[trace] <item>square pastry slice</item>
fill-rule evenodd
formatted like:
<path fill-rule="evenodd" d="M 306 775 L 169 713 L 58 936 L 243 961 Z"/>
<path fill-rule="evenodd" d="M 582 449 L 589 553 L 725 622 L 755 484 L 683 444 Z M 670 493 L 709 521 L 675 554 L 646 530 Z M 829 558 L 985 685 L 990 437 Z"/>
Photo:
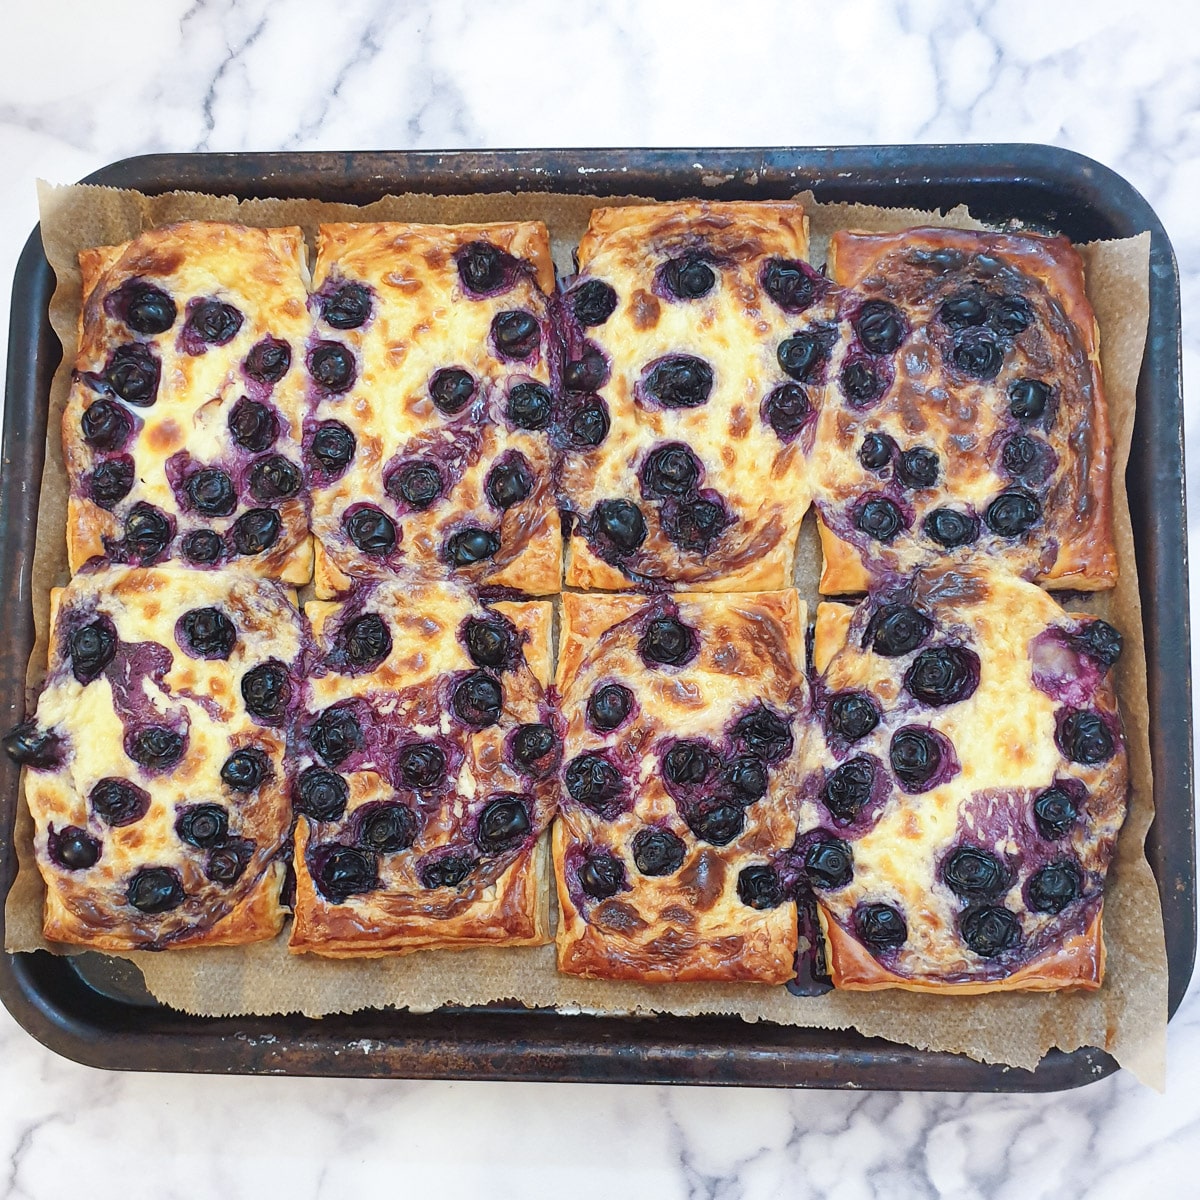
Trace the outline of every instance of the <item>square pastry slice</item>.
<path fill-rule="evenodd" d="M 811 449 L 821 386 L 835 333 L 828 282 L 807 264 L 807 219 L 798 203 L 679 203 L 595 210 L 578 252 L 579 273 L 561 300 L 566 353 L 556 437 L 560 450 L 560 505 L 572 518 L 565 582 L 578 588 L 737 591 L 778 588 L 789 585 L 798 529 L 810 502 L 804 456 Z"/>
<path fill-rule="evenodd" d="M 561 913 L 557 933 L 559 969 L 571 975 L 650 982 L 711 980 L 780 983 L 794 977 L 797 942 L 797 911 L 779 867 L 796 833 L 795 772 L 808 700 L 804 676 L 804 607 L 794 591 L 680 596 L 673 598 L 565 594 L 557 683 L 566 730 L 561 815 L 555 827 L 554 860 Z"/>
<path fill-rule="evenodd" d="M 290 949 L 335 957 L 378 956 L 436 947 L 540 944 L 548 940 L 548 869 L 545 833 L 554 814 L 561 739 L 544 689 L 549 680 L 552 607 L 549 602 L 479 604 L 463 588 L 384 581 L 360 586 L 344 603 L 314 602 L 307 606 L 317 646 L 296 735 L 298 775 L 294 791 L 297 891 Z"/>
<path fill-rule="evenodd" d="M 547 231 L 540 222 L 451 227 L 397 224 L 328 225 L 320 227 L 312 302 L 318 333 L 307 359 L 311 387 L 304 445 L 313 485 L 313 526 L 316 542 L 315 582 L 319 597 L 330 598 L 345 590 L 354 578 L 383 578 L 399 573 L 411 578 L 507 586 L 529 594 L 555 594 L 561 585 L 561 533 L 551 480 L 548 432 L 553 408 L 549 384 L 554 338 L 547 311 L 555 280 Z"/>
<path fill-rule="evenodd" d="M 291 710 L 299 691 L 293 669 L 305 641 L 301 616 L 282 586 L 232 571 L 118 567 L 77 575 L 68 587 L 53 592 L 49 668 L 35 718 L 10 734 L 5 747 L 26 766 L 26 796 L 35 821 L 35 854 L 46 885 L 45 938 L 110 951 L 238 944 L 273 937 L 283 924 L 280 896 L 290 850 L 291 815 L 284 757 Z"/>
<path fill-rule="evenodd" d="M 1096 322 L 1085 292 L 1082 259 L 1067 239 L 929 228 L 890 234 L 834 233 L 829 252 L 830 277 L 849 291 L 843 298 L 845 324 L 817 433 L 813 483 L 825 560 L 821 586 L 827 594 L 860 591 L 885 574 L 983 560 L 1052 588 L 1095 590 L 1113 586 L 1118 571 L 1111 527 L 1110 442 Z"/>
<path fill-rule="evenodd" d="M 818 717 L 805 758 L 803 830 L 792 855 L 795 870 L 817 899 L 834 986 L 861 990 L 891 987 L 942 993 L 1098 988 L 1104 967 L 1101 915 L 1105 874 L 1126 809 L 1128 776 L 1125 742 L 1109 671 L 1121 653 L 1121 635 L 1104 621 L 1064 611 L 1046 592 L 1011 575 L 979 569 L 920 574 L 871 595 L 855 608 L 823 603 L 818 610 L 814 651 Z"/>
<path fill-rule="evenodd" d="M 301 453 L 304 388 L 303 356 L 310 330 L 303 239 L 299 228 L 260 229 L 220 223 L 186 222 L 147 231 L 130 243 L 81 251 L 83 297 L 74 378 L 63 418 L 63 447 L 70 487 L 67 524 L 68 556 L 72 572 L 94 557 L 145 567 L 171 558 L 202 566 L 229 565 L 297 585 L 309 581 L 312 561 Z"/>

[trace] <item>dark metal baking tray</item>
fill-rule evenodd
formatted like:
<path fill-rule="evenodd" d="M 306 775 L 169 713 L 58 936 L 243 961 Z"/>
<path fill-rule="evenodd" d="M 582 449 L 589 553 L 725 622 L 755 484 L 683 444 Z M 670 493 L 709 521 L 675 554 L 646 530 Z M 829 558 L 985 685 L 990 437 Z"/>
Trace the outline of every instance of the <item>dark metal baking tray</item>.
<path fill-rule="evenodd" d="M 734 199 L 783 198 L 810 187 L 819 200 L 930 208 L 966 203 L 978 218 L 1061 232 L 1079 242 L 1152 232 L 1149 335 L 1138 388 L 1138 412 L 1127 481 L 1135 531 L 1147 646 L 1156 819 L 1146 846 L 1163 902 L 1170 978 L 1169 1011 L 1175 1013 L 1191 977 L 1196 939 L 1189 628 L 1182 430 L 1179 281 L 1172 247 L 1151 207 L 1125 180 L 1090 159 L 1059 149 L 1031 144 L 835 148 L 152 155 L 114 163 L 84 181 L 157 193 L 177 189 L 250 197 L 312 197 L 360 204 L 405 190 L 450 194 L 507 190 Z M 442 1010 L 428 1015 L 382 1010 L 330 1017 L 194 1018 L 156 1004 L 129 963 L 94 954 L 69 959 L 39 953 L 0 957 L 0 998 L 31 1035 L 72 1060 L 107 1068 L 206 1072 L 581 1081 L 697 1082 L 746 1085 L 1043 1092 L 1077 1086 L 1115 1071 L 1115 1061 L 1097 1049 L 1050 1053 L 1032 1073 L 865 1038 L 859 1034 L 744 1023 L 736 1018 L 603 1018 L 510 1008 Z M 10 725 L 23 715 L 25 669 L 33 638 L 29 584 L 49 385 L 61 352 L 46 315 L 54 283 L 36 228 L 20 259 L 14 284 L 0 486 L 0 568 L 7 626 L 0 650 L 0 718 Z M 12 837 L 18 772 L 6 759 L 0 763 L 0 895 L 6 894 L 16 868 Z"/>

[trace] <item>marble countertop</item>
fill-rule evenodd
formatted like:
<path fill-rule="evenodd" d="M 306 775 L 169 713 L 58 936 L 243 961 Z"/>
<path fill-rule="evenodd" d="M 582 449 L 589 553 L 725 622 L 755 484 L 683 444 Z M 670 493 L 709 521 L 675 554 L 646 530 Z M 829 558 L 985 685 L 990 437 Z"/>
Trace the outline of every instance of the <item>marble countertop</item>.
<path fill-rule="evenodd" d="M 118 158 L 151 151 L 816 144 L 1001 140 L 1055 143 L 1093 156 L 1127 177 L 1155 207 L 1174 242 L 1183 279 L 1185 375 L 1194 380 L 1200 360 L 1200 216 L 1200 16 L 1192 0 L 1161 0 L 1136 12 L 1115 0 L 849 0 L 843 4 L 760 0 L 595 0 L 577 6 L 537 0 L 339 0 L 135 0 L 47 0 L 5 7 L 0 17 L 0 281 L 8 279 L 36 214 L 35 178 L 68 183 Z M 228 1078 L 110 1074 L 74 1065 L 41 1048 L 0 1009 L 0 1197 L 125 1197 L 356 1196 L 396 1186 L 402 1195 L 617 1197 L 873 1197 L 1192 1196 L 1200 1141 L 1200 998 L 1194 985 L 1168 1032 L 1168 1094 L 1160 1097 L 1123 1072 L 1075 1092 L 1044 1097 Z M 1189 499 L 1196 504 L 1198 410 L 1188 404 Z"/>

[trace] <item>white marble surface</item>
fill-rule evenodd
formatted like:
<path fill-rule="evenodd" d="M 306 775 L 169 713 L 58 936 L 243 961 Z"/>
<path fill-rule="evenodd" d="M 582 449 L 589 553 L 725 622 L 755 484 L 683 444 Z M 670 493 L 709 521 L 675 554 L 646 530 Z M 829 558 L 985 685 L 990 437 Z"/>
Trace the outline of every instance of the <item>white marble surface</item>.
<path fill-rule="evenodd" d="M 160 150 L 329 149 L 624 145 L 749 145 L 972 140 L 1044 140 L 1091 154 L 1131 179 L 1157 209 L 1174 242 L 1184 280 L 1186 375 L 1197 379 L 1200 293 L 1200 8 L 1191 0 L 1133 6 L 1116 0 L 893 0 L 811 3 L 704 0 L 489 1 L 438 0 L 194 0 L 9 0 L 0 7 L 0 278 L 7 281 L 35 214 L 34 178 L 68 182 L 125 155 Z M 450 1195 L 605 1197 L 876 1197 L 1193 1196 L 1200 1143 L 1200 999 L 1195 988 L 1169 1029 L 1169 1092 L 1162 1098 L 1121 1074 L 1074 1093 L 1046 1097 L 799 1093 L 739 1090 L 251 1079 L 106 1074 L 70 1064 L 39 1047 L 0 1010 L 0 1196 L 172 1197 Z M 1196 404 L 1189 406 L 1192 509 L 1199 514 Z"/>

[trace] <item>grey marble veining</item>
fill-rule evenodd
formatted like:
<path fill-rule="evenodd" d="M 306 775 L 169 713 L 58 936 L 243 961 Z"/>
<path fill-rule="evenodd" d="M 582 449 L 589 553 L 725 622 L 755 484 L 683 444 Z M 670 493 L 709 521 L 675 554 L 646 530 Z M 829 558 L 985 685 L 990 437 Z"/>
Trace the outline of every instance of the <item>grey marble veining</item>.
<path fill-rule="evenodd" d="M 1173 238 L 1184 283 L 1185 375 L 1195 379 L 1200 345 L 1200 217 L 1200 9 L 1190 0 L 1135 7 L 1109 0 L 884 0 L 849 3 L 593 0 L 589 3 L 348 0 L 194 0 L 49 0 L 0 8 L 0 278 L 8 279 L 36 213 L 34 178 L 68 182 L 123 156 L 161 150 L 432 148 L 521 146 L 822 144 L 899 141 L 1050 141 L 1094 156 L 1128 177 L 1152 202 Z M 1168 1031 L 1168 1094 L 1160 1097 L 1122 1074 L 1068 1095 L 1008 1097 L 142 1076 L 100 1073 L 45 1052 L 0 1012 L 0 1197 L 174 1197 L 424 1195 L 704 1198 L 811 1196 L 844 1199 L 1195 1196 L 1200 1138 L 1200 1004 L 1194 988 Z M 1195 512 L 1200 454 L 1192 452 L 1189 486 Z M 1189 404 L 1189 450 L 1200 413 Z"/>

